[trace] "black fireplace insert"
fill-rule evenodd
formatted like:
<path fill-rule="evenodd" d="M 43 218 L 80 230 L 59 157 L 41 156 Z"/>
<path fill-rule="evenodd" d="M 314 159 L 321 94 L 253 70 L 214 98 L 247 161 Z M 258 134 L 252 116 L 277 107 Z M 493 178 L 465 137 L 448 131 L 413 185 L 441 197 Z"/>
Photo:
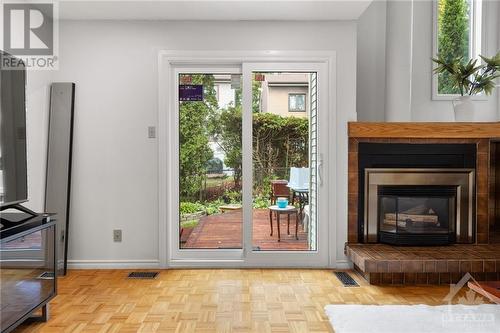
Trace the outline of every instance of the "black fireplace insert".
<path fill-rule="evenodd" d="M 378 224 L 378 234 L 379 242 L 394 245 L 445 245 L 454 243 L 456 238 L 457 208 L 457 186 L 379 186 L 378 191 Z"/>
<path fill-rule="evenodd" d="M 371 168 L 386 168 L 409 169 L 419 168 L 434 169 L 453 169 L 462 168 L 475 169 L 477 149 L 475 144 L 452 144 L 444 143 L 434 144 L 379 143 L 368 142 L 358 144 L 358 191 L 359 195 L 358 204 L 358 233 L 360 242 L 367 242 L 364 238 L 365 231 L 365 171 Z M 413 234 L 425 236 L 425 241 L 422 237 L 416 244 L 420 245 L 431 244 L 449 244 L 455 242 L 456 234 L 455 230 L 457 217 L 448 211 L 456 204 L 457 191 L 455 186 L 434 188 L 430 186 L 419 187 L 415 186 L 406 187 L 402 186 L 382 186 L 380 190 L 382 210 L 387 210 L 387 214 L 398 214 L 399 219 L 404 211 L 420 208 L 430 205 L 433 211 L 438 211 L 439 227 L 435 226 L 430 233 L 431 226 L 420 223 L 413 225 L 413 221 L 408 221 L 412 226 L 408 231 L 401 227 L 406 223 L 400 223 L 400 228 L 397 224 L 389 231 L 380 231 L 377 241 L 395 244 L 414 244 L 417 238 Z M 389 212 L 390 207 L 395 212 Z M 379 224 L 379 228 L 383 226 Z"/>

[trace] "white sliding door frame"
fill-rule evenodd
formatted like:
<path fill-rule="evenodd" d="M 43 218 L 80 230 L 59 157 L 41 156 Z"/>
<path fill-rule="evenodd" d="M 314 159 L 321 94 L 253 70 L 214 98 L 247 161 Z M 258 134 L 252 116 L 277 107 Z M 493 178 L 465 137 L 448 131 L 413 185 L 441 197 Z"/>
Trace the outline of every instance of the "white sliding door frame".
<path fill-rule="evenodd" d="M 242 51 L 230 52 L 208 51 L 160 51 L 158 60 L 159 76 L 158 150 L 159 184 L 158 188 L 159 212 L 158 236 L 160 267 L 164 268 L 187 267 L 334 267 L 336 260 L 336 225 L 334 216 L 336 216 L 336 193 L 332 185 L 336 184 L 335 156 L 336 128 L 336 57 L 334 51 L 309 51 L 305 52 L 285 51 Z M 244 159 L 243 184 L 247 183 L 244 195 L 243 232 L 244 249 L 191 250 L 179 249 L 179 241 L 171 241 L 179 235 L 178 222 L 178 137 L 178 93 L 176 77 L 187 70 L 199 73 L 207 72 L 216 73 L 220 72 L 236 74 L 242 66 L 247 70 L 246 78 L 243 72 L 243 105 L 248 111 L 248 95 L 249 89 L 245 89 L 245 82 L 249 80 L 248 70 L 289 71 L 318 72 L 318 86 L 322 89 L 318 93 L 322 100 L 319 112 L 328 114 L 320 132 L 322 136 L 320 143 L 325 148 L 323 175 L 328 175 L 329 179 L 324 181 L 320 195 L 326 200 L 323 204 L 327 209 L 318 216 L 318 231 L 318 251 L 251 251 L 251 224 L 248 216 L 251 212 L 251 180 L 251 155 L 243 153 Z M 243 115 L 243 146 L 247 149 L 245 142 L 251 141 L 251 127 L 245 126 L 251 119 L 251 109 Z"/>
<path fill-rule="evenodd" d="M 328 104 L 328 65 L 324 62 L 243 62 L 243 92 L 242 96 L 243 114 L 243 220 L 252 222 L 244 224 L 244 232 L 245 262 L 251 266 L 271 266 L 276 265 L 290 267 L 327 267 L 329 256 L 328 225 L 328 210 L 329 196 L 327 184 L 328 172 L 326 175 L 321 169 L 328 165 L 328 125 L 329 121 Z M 322 161 L 313 167 L 322 174 L 322 179 L 317 181 L 318 197 L 318 209 L 317 216 L 313 219 L 317 224 L 316 250 L 299 251 L 295 250 L 253 250 L 253 211 L 252 203 L 253 199 L 253 165 L 252 126 L 253 122 L 252 99 L 252 77 L 255 72 L 312 73 L 317 73 L 318 79 L 318 115 L 320 120 L 317 122 L 318 144 L 318 155 Z M 310 103 L 309 98 L 306 103 Z"/>

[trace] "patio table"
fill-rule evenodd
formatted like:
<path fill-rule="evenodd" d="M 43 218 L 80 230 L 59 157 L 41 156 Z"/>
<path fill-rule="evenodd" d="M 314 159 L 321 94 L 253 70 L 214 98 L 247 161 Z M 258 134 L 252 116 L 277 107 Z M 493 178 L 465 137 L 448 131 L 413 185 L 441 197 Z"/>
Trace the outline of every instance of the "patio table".
<path fill-rule="evenodd" d="M 296 207 L 288 205 L 286 208 L 280 208 L 276 205 L 274 205 L 269 207 L 269 214 L 271 231 L 270 236 L 274 235 L 273 234 L 273 228 L 272 217 L 273 213 L 276 213 L 277 222 L 278 236 L 278 242 L 280 242 L 280 215 L 282 214 L 286 214 L 287 216 L 287 233 L 289 236 L 290 232 L 290 216 L 291 214 L 295 214 L 296 223 L 295 230 L 295 237 L 297 241 L 298 239 L 298 219 L 299 221 L 298 214 L 298 210 Z"/>

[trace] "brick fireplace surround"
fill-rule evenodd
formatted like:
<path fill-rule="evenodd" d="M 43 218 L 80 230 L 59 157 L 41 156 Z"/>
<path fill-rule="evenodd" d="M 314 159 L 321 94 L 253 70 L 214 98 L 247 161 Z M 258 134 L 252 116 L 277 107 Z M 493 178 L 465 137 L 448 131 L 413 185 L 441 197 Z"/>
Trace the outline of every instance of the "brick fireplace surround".
<path fill-rule="evenodd" d="M 494 123 L 373 123 L 351 122 L 348 129 L 349 136 L 348 197 L 348 242 L 346 246 L 346 254 L 361 274 L 372 284 L 445 284 L 457 282 L 467 271 L 479 280 L 500 280 L 500 122 Z M 477 147 L 476 170 L 476 219 L 474 244 L 457 244 L 446 246 L 424 246 L 412 247 L 362 243 L 358 233 L 358 178 L 358 144 L 363 142 L 380 143 L 430 144 L 473 144 Z"/>

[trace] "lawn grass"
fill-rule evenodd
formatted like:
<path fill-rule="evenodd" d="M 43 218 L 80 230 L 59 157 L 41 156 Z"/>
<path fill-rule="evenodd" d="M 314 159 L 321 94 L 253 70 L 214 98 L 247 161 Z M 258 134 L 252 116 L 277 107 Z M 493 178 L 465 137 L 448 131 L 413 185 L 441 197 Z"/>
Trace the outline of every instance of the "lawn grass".
<path fill-rule="evenodd" d="M 234 177 L 232 176 L 228 176 L 226 177 L 221 177 L 207 178 L 206 181 L 206 186 L 207 188 L 221 186 L 223 183 L 234 182 Z"/>
<path fill-rule="evenodd" d="M 196 226 L 199 222 L 199 220 L 187 220 L 189 221 L 180 222 L 180 227 L 185 229 L 192 228 L 196 227 Z"/>

